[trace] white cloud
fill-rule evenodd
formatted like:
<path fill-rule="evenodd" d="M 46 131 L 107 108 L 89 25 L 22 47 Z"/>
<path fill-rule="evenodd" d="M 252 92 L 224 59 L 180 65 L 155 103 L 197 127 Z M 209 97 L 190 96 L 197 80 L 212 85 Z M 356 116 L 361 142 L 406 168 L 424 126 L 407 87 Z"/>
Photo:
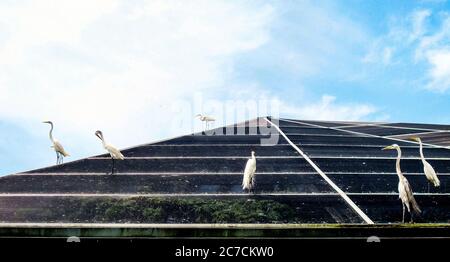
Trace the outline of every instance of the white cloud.
<path fill-rule="evenodd" d="M 83 30 L 99 17 L 114 10 L 117 6 L 118 2 L 114 0 L 106 0 L 92 1 L 86 0 L 74 1 L 64 0 L 56 2 L 51 0 L 43 0 L 39 1 L 29 1 L 7 5 L 0 8 L 0 22 L 9 29 L 10 38 L 6 45 L 2 48 L 0 55 L 2 64 L 14 64 L 26 59 L 24 51 L 25 49 L 35 45 L 45 44 L 51 42 L 57 42 L 72 45 L 78 44 Z"/>
<path fill-rule="evenodd" d="M 234 119 L 234 121 L 228 124 L 259 116 L 268 115 L 275 117 L 288 117 L 296 119 L 347 121 L 385 121 L 389 118 L 389 114 L 380 114 L 380 109 L 375 106 L 365 102 L 339 102 L 337 97 L 329 94 L 321 95 L 317 100 L 316 95 L 312 97 L 302 92 L 301 88 L 296 92 L 295 97 L 285 97 L 258 84 L 254 83 L 253 84 L 239 85 L 230 87 L 235 90 L 233 96 L 229 97 L 234 104 L 226 109 L 238 112 L 245 111 L 250 114 L 244 117 Z M 245 110 L 236 110 L 238 104 L 246 104 Z M 215 115 L 222 115 L 222 111 L 219 110 Z M 257 110 L 253 110 L 252 105 L 254 105 Z M 233 119 L 231 116 L 226 119 Z"/>
<path fill-rule="evenodd" d="M 418 44 L 415 53 L 416 60 L 425 60 L 429 65 L 427 73 L 428 82 L 426 88 L 433 91 L 444 92 L 450 89 L 450 71 L 449 56 L 450 44 L 449 46 L 450 38 L 450 18 L 446 15 L 442 20 L 439 28 L 434 32 L 430 32 L 430 29 L 427 33 L 421 37 L 417 38 Z"/>
<path fill-rule="evenodd" d="M 422 9 L 424 10 L 418 10 L 412 13 L 410 17 L 411 22 L 412 26 L 411 33 L 410 31 L 409 36 L 408 41 L 412 41 L 416 40 L 421 37 L 426 33 L 426 21 L 431 14 L 431 11 L 426 9 Z"/>
<path fill-rule="evenodd" d="M 434 50 L 427 52 L 427 59 L 431 66 L 429 70 L 429 75 L 432 80 L 428 83 L 427 88 L 435 91 L 444 92 L 450 88 L 450 50 L 446 49 L 440 50 Z"/>
<path fill-rule="evenodd" d="M 450 71 L 448 59 L 449 59 L 450 41 L 450 16 L 446 13 L 434 13 L 430 10 L 426 9 L 421 9 L 413 12 L 404 19 L 399 19 L 392 25 L 388 34 L 383 36 L 376 40 L 363 59 L 363 62 L 370 63 L 380 63 L 384 65 L 396 64 L 400 60 L 405 64 L 418 64 L 423 63 L 426 68 L 422 77 L 415 81 L 425 82 L 424 88 L 438 92 L 444 92 L 450 89 Z M 436 26 L 431 26 L 430 19 L 438 21 Z M 394 52 L 401 54 L 394 58 Z M 395 50 L 391 47 L 396 46 Z"/>
<path fill-rule="evenodd" d="M 380 42 L 373 45 L 373 46 L 367 54 L 362 58 L 362 62 L 365 63 L 381 63 L 385 65 L 387 65 L 391 64 L 394 53 L 394 48 L 389 46 L 383 47 L 380 46 Z"/>
<path fill-rule="evenodd" d="M 336 103 L 336 97 L 328 95 L 323 95 L 319 101 L 315 102 L 311 102 L 301 105 L 281 104 L 280 111 L 290 117 L 298 119 L 325 120 L 340 121 L 338 120 L 347 121 L 368 120 L 373 114 L 379 111 L 372 105 L 358 103 L 342 104 Z"/>
<path fill-rule="evenodd" d="M 397 50 L 400 54 L 406 48 L 408 48 L 412 45 L 417 45 L 417 41 L 419 41 L 428 33 L 427 24 L 427 20 L 431 14 L 431 11 L 426 9 L 421 9 L 413 12 L 405 18 L 395 19 L 390 23 L 389 32 L 374 40 L 370 46 L 368 51 L 362 59 L 363 63 L 378 63 L 387 66 L 397 63 L 396 59 L 400 59 L 400 55 L 398 57 L 394 57 Z M 416 52 L 416 58 L 418 55 Z"/>
<path fill-rule="evenodd" d="M 418 59 L 425 57 L 427 52 L 434 49 L 439 49 L 448 44 L 447 43 L 450 38 L 450 18 L 446 14 L 440 21 L 440 26 L 435 30 L 428 29 L 425 34 L 423 34 L 421 38 L 417 38 L 417 48 L 415 54 Z"/>
<path fill-rule="evenodd" d="M 0 24 L 8 33 L 0 48 L 0 117 L 30 127 L 32 132 L 41 133 L 47 128 L 34 125 L 45 118 L 55 120 L 60 137 L 65 137 L 67 147 L 84 147 L 78 141 L 94 140 L 93 131 L 103 129 L 107 138 L 120 146 L 133 144 L 173 134 L 178 134 L 191 130 L 167 130 L 168 123 L 178 113 L 171 111 L 173 101 L 189 98 L 193 92 L 207 92 L 221 87 L 230 76 L 234 55 L 255 49 L 264 44 L 269 36 L 267 29 L 273 15 L 273 9 L 270 5 L 257 2 L 203 1 L 144 1 L 140 2 L 120 1 L 49 1 L 29 1 L 2 6 L 0 13 Z"/>
<path fill-rule="evenodd" d="M 258 49 L 271 42 L 271 30 L 279 8 L 263 1 L 209 1 L 205 0 L 179 1 L 164 0 L 142 1 L 108 0 L 96 1 L 43 0 L 39 1 L 14 1 L 0 4 L 0 119 L 12 122 L 30 132 L 34 139 L 47 139 L 48 126 L 39 122 L 49 118 L 56 123 L 55 136 L 62 142 L 74 159 L 102 151 L 99 141 L 93 134 L 96 129 L 104 130 L 106 139 L 121 147 L 133 145 L 190 132 L 193 116 L 203 110 L 191 102 L 193 94 L 202 93 L 206 101 L 218 100 L 219 104 L 230 99 L 234 101 L 248 97 L 258 101 L 275 97 L 271 91 L 255 81 L 247 85 L 234 82 L 235 59 L 240 54 Z M 340 70 L 333 61 L 343 61 L 352 53 L 353 39 L 359 43 L 364 41 L 363 31 L 349 20 L 311 4 L 300 4 L 296 7 L 302 11 L 302 27 L 296 23 L 277 25 L 280 32 L 295 32 L 290 39 L 276 43 L 291 43 L 293 46 L 275 45 L 273 57 L 281 57 L 277 63 L 285 70 L 290 66 L 295 74 L 320 74 L 327 68 L 331 71 Z M 325 96 L 316 102 L 293 103 L 279 98 L 281 115 L 306 119 L 345 120 L 365 120 L 378 110 L 372 106 L 360 103 L 353 104 L 337 103 L 334 97 Z M 390 61 L 393 50 L 387 49 L 383 56 L 386 61 Z M 295 90 L 295 95 L 302 96 L 302 90 Z M 53 153 L 49 150 L 49 155 L 53 164 Z M 239 106 L 233 105 L 227 110 L 233 110 Z M 41 153 L 43 148 L 35 148 Z"/>
<path fill-rule="evenodd" d="M 266 52 L 272 53 L 270 60 L 265 62 L 272 66 L 274 65 L 287 71 L 299 78 L 316 77 L 323 77 L 325 71 L 329 75 L 341 77 L 346 77 L 358 55 L 363 51 L 361 47 L 367 44 L 367 35 L 366 31 L 359 23 L 345 15 L 332 3 L 323 1 L 300 0 L 302 1 L 278 1 L 277 9 L 284 19 L 276 20 L 272 26 L 276 30 L 272 41 L 268 43 L 272 48 Z"/>

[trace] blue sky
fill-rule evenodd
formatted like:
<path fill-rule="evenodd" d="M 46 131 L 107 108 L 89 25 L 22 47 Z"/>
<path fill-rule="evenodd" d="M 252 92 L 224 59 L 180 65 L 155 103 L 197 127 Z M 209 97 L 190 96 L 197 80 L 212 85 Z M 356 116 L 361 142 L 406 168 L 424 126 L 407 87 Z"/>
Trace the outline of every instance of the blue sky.
<path fill-rule="evenodd" d="M 55 135 L 71 154 L 69 161 L 103 152 L 94 131 L 101 128 L 106 139 L 121 148 L 187 133 L 201 128 L 192 116 L 200 112 L 211 114 L 218 118 L 218 125 L 241 120 L 246 117 L 266 114 L 260 109 L 240 115 L 238 102 L 277 101 L 280 116 L 307 119 L 450 123 L 450 5 L 448 1 L 430 0 L 414 1 L 410 0 L 382 1 L 355 0 L 337 1 L 132 1 L 117 0 L 79 1 L 22 0 L 0 2 L 0 175 L 53 164 L 55 160 L 48 138 L 48 126 L 40 122 L 49 119 L 55 122 Z"/>

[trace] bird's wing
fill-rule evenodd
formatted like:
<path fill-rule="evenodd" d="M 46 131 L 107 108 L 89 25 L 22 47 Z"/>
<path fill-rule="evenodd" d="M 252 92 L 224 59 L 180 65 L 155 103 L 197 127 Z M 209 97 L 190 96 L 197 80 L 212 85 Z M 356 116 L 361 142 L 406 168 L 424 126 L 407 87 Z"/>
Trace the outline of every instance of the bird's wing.
<path fill-rule="evenodd" d="M 123 155 L 120 151 L 121 150 L 119 150 L 113 146 L 108 144 L 109 145 L 105 145 L 105 147 L 110 154 L 112 158 L 117 159 L 124 160 L 124 156 Z"/>
<path fill-rule="evenodd" d="M 421 213 L 421 212 L 420 208 L 415 199 L 410 185 L 407 179 L 405 178 L 403 179 L 404 187 L 405 191 L 409 202 L 413 210 L 416 214 Z"/>
<path fill-rule="evenodd" d="M 205 116 L 205 120 L 208 121 L 215 121 L 215 118 L 209 116 Z"/>
<path fill-rule="evenodd" d="M 243 189 L 250 188 L 253 186 L 251 184 L 252 178 L 256 170 L 256 164 L 254 160 L 253 159 L 249 159 L 246 164 L 244 172 L 243 182 L 242 183 Z"/>
<path fill-rule="evenodd" d="M 64 149 L 62 145 L 59 141 L 55 140 L 53 146 L 55 151 L 61 154 L 66 157 L 70 155 L 64 150 Z"/>
<path fill-rule="evenodd" d="M 436 187 L 440 186 L 440 182 L 434 169 L 427 161 L 425 161 L 423 162 L 424 166 L 424 172 L 428 180 L 430 180 L 434 185 Z"/>
<path fill-rule="evenodd" d="M 256 169 L 256 161 L 252 160 L 254 159 L 249 159 L 247 162 L 244 172 L 244 174 L 250 175 L 251 176 L 255 173 Z"/>

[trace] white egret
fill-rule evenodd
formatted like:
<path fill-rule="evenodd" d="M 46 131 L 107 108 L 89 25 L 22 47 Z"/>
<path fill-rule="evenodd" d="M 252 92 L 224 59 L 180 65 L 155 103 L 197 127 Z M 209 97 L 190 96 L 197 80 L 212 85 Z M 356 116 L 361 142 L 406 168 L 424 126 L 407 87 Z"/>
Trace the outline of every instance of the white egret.
<path fill-rule="evenodd" d="M 102 142 L 103 146 L 109 153 L 111 157 L 112 161 L 111 175 L 112 174 L 114 174 L 114 171 L 115 159 L 124 160 L 124 157 L 122 153 L 116 148 L 113 145 L 106 143 L 102 132 L 98 130 L 95 133 L 96 136 L 99 137 Z"/>
<path fill-rule="evenodd" d="M 404 175 L 403 175 L 400 167 L 401 151 L 400 147 L 396 144 L 385 147 L 381 150 L 397 150 L 398 155 L 396 161 L 396 170 L 399 180 L 398 189 L 399 193 L 399 197 L 402 202 L 403 212 L 402 221 L 404 224 L 405 212 L 405 206 L 410 214 L 414 213 L 419 214 L 421 211 L 415 199 L 410 185 L 408 181 Z M 412 215 L 411 218 L 412 221 Z"/>
<path fill-rule="evenodd" d="M 49 137 L 53 145 L 50 147 L 53 147 L 56 153 L 57 157 L 56 164 L 60 164 L 63 163 L 63 157 L 64 157 L 70 156 L 65 150 L 62 145 L 58 140 L 54 139 L 52 134 L 54 126 L 52 122 L 53 121 L 43 121 L 43 123 L 46 123 L 51 125 L 51 128 L 49 132 Z"/>
<path fill-rule="evenodd" d="M 411 137 L 410 139 L 419 143 L 420 147 L 420 154 L 423 165 L 423 167 L 424 173 L 429 182 L 433 184 L 435 188 L 440 186 L 440 182 L 434 169 L 425 159 L 423 152 L 423 147 L 421 139 L 418 137 Z M 429 190 L 429 183 L 428 185 L 428 192 Z"/>
<path fill-rule="evenodd" d="M 200 114 L 197 114 L 196 117 L 198 117 L 200 121 L 205 122 L 205 129 L 206 131 L 209 127 L 209 122 L 213 122 L 215 121 L 215 117 L 214 119 L 213 117 Z"/>
<path fill-rule="evenodd" d="M 251 158 L 247 161 L 244 173 L 242 185 L 244 190 L 252 191 L 254 189 L 255 183 L 256 162 L 255 152 L 253 150 L 251 153 Z"/>

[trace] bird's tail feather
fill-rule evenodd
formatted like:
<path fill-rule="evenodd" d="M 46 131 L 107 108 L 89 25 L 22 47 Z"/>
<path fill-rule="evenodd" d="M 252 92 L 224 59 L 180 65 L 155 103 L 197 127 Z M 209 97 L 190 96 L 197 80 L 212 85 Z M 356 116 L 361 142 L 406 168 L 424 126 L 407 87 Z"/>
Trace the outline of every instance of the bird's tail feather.
<path fill-rule="evenodd" d="M 415 214 L 420 214 L 422 212 L 414 197 L 412 197 L 410 202 L 412 209 Z"/>
<path fill-rule="evenodd" d="M 435 187 L 439 187 L 440 185 L 440 180 L 436 177 L 434 181 L 433 182 Z"/>
<path fill-rule="evenodd" d="M 252 185 L 251 184 L 251 179 L 249 175 L 248 174 L 244 174 L 244 177 L 242 182 L 242 186 L 244 190 L 247 189 L 251 189 Z"/>

